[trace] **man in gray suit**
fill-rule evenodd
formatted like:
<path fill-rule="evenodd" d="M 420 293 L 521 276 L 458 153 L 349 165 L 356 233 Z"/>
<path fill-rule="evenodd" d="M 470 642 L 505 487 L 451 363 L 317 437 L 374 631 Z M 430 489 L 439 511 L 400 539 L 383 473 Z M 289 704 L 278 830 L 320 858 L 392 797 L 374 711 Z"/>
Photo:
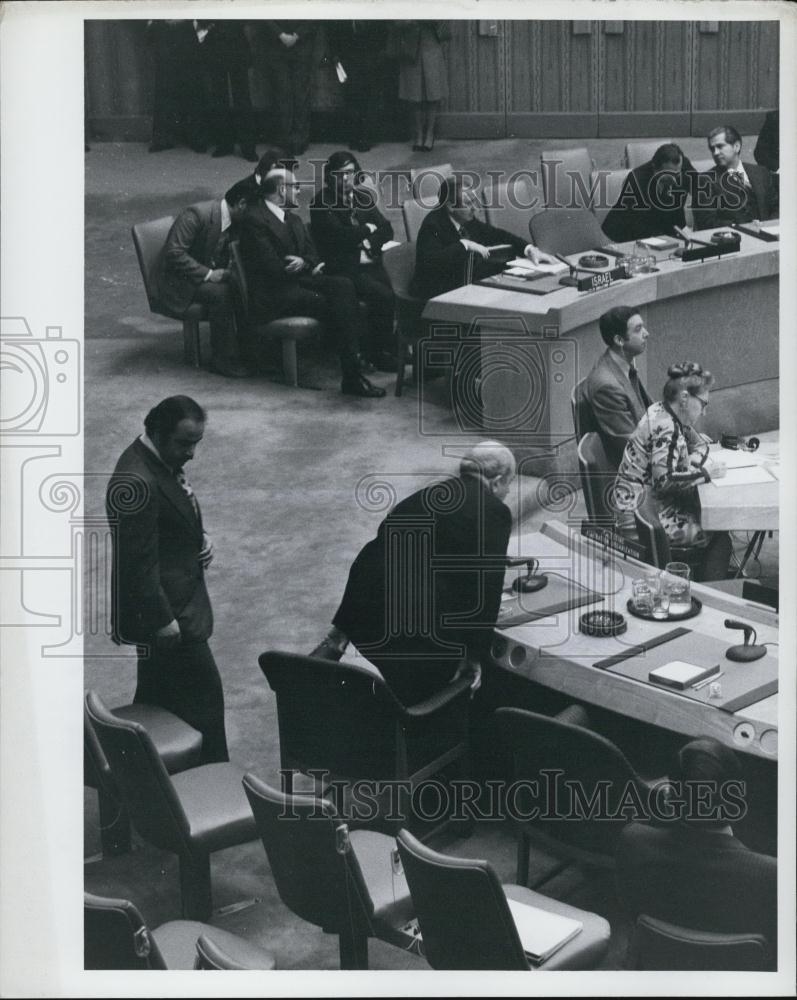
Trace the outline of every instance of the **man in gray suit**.
<path fill-rule="evenodd" d="M 211 331 L 212 367 L 217 373 L 230 377 L 242 377 L 249 374 L 239 361 L 234 293 L 229 271 L 230 243 L 238 236 L 238 225 L 245 212 L 250 189 L 247 181 L 240 181 L 228 190 L 222 200 L 197 203 L 183 210 L 172 225 L 159 261 L 156 276 L 159 301 L 171 312 L 180 315 L 193 303 L 207 304 Z"/>
<path fill-rule="evenodd" d="M 644 352 L 649 334 L 639 313 L 629 306 L 615 306 L 599 318 L 599 327 L 606 349 L 596 362 L 587 378 L 583 391 L 583 398 L 590 408 L 608 459 L 615 467 L 619 467 L 627 440 L 652 402 L 636 371 L 635 359 Z"/>
<path fill-rule="evenodd" d="M 163 706 L 203 733 L 202 764 L 228 761 L 222 683 L 208 641 L 213 629 L 213 616 L 204 574 L 213 557 L 213 547 L 204 530 L 199 504 L 185 476 L 184 465 L 192 458 L 205 430 L 205 410 L 187 396 L 165 398 L 145 416 L 145 431 L 121 454 L 108 485 L 106 507 L 113 534 L 114 557 L 112 575 L 112 625 L 114 642 L 138 645 L 138 677 L 134 701 Z"/>

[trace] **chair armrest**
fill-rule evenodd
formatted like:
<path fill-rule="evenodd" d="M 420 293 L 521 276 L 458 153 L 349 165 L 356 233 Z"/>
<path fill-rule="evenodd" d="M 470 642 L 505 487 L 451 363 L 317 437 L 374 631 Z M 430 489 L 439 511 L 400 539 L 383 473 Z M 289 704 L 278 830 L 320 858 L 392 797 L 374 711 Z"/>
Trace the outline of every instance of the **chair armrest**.
<path fill-rule="evenodd" d="M 444 688 L 423 702 L 416 705 L 405 708 L 404 715 L 411 719 L 427 719 L 462 697 L 464 693 L 469 691 L 473 678 L 469 676 L 463 676 L 450 683 Z"/>

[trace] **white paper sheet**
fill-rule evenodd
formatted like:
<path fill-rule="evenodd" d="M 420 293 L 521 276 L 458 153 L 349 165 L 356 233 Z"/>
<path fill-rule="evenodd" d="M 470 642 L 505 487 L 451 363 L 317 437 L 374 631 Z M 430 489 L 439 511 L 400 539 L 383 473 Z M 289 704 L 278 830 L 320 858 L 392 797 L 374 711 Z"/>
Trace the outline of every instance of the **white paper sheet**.
<path fill-rule="evenodd" d="M 774 477 L 764 468 L 760 466 L 748 466 L 740 468 L 730 468 L 724 477 L 711 480 L 712 484 L 719 488 L 735 487 L 760 483 L 774 482 Z"/>

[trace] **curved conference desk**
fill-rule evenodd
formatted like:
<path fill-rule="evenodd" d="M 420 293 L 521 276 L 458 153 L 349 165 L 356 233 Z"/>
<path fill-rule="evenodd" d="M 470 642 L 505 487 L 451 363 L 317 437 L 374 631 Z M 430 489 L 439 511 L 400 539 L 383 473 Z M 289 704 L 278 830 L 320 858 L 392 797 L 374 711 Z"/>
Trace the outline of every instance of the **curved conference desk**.
<path fill-rule="evenodd" d="M 574 467 L 573 426 L 569 399 L 575 384 L 587 375 L 604 346 L 596 322 L 601 314 L 616 304 L 638 307 L 651 335 L 637 366 L 652 397 L 658 399 L 670 362 L 694 358 L 716 375 L 713 412 L 720 413 L 723 394 L 729 402 L 720 429 L 735 432 L 778 427 L 778 298 L 779 244 L 742 233 L 740 251 L 707 261 L 685 263 L 658 253 L 658 271 L 615 282 L 605 289 L 585 293 L 564 286 L 543 296 L 480 284 L 467 285 L 428 301 L 423 315 L 430 323 L 430 333 L 421 350 L 431 367 L 448 365 L 454 373 L 452 405 L 463 430 L 493 434 L 513 446 L 526 471 L 538 474 L 560 467 Z M 729 426 L 736 414 L 747 412 L 747 401 L 755 412 L 753 428 Z M 766 415 L 761 413 L 761 399 L 769 401 Z M 694 234 L 708 242 L 712 231 Z M 620 248 L 633 253 L 634 244 L 619 244 Z M 575 264 L 581 253 L 568 258 Z"/>

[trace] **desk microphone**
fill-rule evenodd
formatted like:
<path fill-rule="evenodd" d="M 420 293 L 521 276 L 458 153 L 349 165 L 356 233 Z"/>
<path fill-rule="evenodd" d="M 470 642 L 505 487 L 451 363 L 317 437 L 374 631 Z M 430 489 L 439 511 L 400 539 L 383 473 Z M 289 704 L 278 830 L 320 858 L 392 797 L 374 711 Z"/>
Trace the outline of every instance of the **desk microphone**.
<path fill-rule="evenodd" d="M 757 636 L 755 629 L 751 626 L 736 619 L 725 619 L 724 624 L 726 628 L 744 631 L 744 644 L 729 647 L 725 654 L 728 659 L 737 662 L 752 662 L 766 655 L 766 646 L 756 644 Z M 749 642 L 752 636 L 753 642 Z"/>
<path fill-rule="evenodd" d="M 569 275 L 559 279 L 559 284 L 572 286 L 576 286 L 578 282 L 577 276 L 579 273 L 590 276 L 594 273 L 580 268 L 573 264 L 565 257 L 558 253 L 552 254 L 561 262 L 567 265 L 569 269 Z"/>
<path fill-rule="evenodd" d="M 687 243 L 687 247 L 690 244 L 694 244 L 706 247 L 715 248 L 717 245 L 696 238 L 692 235 L 687 235 L 679 226 L 674 226 L 673 228 L 676 234 Z"/>
<path fill-rule="evenodd" d="M 528 593 L 539 591 L 548 585 L 548 578 L 546 574 L 541 574 L 537 573 L 539 566 L 538 560 L 531 558 L 514 558 L 510 557 L 506 559 L 509 566 L 527 565 L 527 574 L 525 578 L 517 577 L 511 586 L 515 592 Z"/>

